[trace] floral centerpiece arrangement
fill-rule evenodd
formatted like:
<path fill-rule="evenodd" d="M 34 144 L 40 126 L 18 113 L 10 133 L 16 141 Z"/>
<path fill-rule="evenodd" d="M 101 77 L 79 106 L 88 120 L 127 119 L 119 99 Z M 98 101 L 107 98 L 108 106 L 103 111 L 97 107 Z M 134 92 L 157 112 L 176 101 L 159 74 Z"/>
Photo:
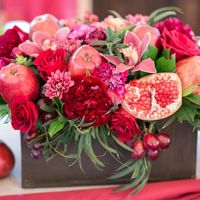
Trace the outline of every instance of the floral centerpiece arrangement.
<path fill-rule="evenodd" d="M 118 191 L 133 188 L 133 193 L 139 191 L 148 180 L 151 170 L 151 161 L 157 159 L 160 153 L 170 145 L 170 135 L 163 130 L 174 121 L 187 121 L 196 129 L 200 129 L 200 50 L 195 35 L 189 25 L 185 24 L 174 16 L 180 9 L 172 7 L 157 9 L 149 16 L 137 15 L 128 15 L 124 18 L 114 11 L 102 21 L 95 15 L 86 13 L 82 19 L 59 20 L 50 15 L 37 16 L 30 24 L 30 32 L 26 33 L 16 26 L 8 30 L 0 36 L 0 115 L 7 123 L 10 119 L 14 129 L 19 130 L 24 134 L 25 141 L 29 144 L 31 155 L 36 158 L 44 155 L 48 161 L 57 155 L 71 161 L 70 165 L 78 163 L 81 170 L 85 170 L 81 160 L 81 154 L 86 154 L 97 169 L 102 169 L 106 167 L 95 151 L 94 141 L 98 142 L 106 152 L 122 164 L 109 179 L 115 179 L 130 176 L 130 182 L 120 187 Z M 122 148 L 130 153 L 125 163 L 122 163 L 120 149 Z M 162 119 L 166 119 L 163 127 L 158 127 L 157 122 Z M 73 152 L 69 152 L 67 147 L 73 143 Z"/>

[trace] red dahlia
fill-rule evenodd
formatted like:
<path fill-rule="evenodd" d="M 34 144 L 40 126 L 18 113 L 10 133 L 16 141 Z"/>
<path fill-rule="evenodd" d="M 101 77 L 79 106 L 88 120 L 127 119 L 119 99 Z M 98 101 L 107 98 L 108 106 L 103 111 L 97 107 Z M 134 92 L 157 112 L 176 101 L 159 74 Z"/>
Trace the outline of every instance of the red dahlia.
<path fill-rule="evenodd" d="M 106 88 L 103 82 L 102 81 L 94 77 L 90 76 L 83 79 L 83 80 L 76 83 L 75 84 L 75 85 L 70 88 L 68 93 L 64 95 L 63 100 L 64 104 L 65 102 L 64 108 L 64 112 L 68 118 L 73 119 L 79 118 L 80 119 L 85 118 L 84 123 L 94 122 L 93 126 L 101 126 L 105 124 L 109 121 L 111 115 L 107 113 L 113 105 L 113 104 L 109 96 L 108 96 Z"/>

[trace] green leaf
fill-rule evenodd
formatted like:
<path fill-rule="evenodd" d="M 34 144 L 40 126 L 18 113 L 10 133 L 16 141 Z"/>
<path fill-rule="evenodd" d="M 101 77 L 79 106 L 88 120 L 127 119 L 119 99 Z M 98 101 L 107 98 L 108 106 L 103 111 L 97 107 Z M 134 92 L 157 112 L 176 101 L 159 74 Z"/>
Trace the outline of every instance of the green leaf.
<path fill-rule="evenodd" d="M 0 105 L 2 105 L 6 104 L 6 103 L 0 95 Z"/>
<path fill-rule="evenodd" d="M 183 100 L 183 103 L 181 107 L 175 114 L 175 115 L 181 123 L 183 121 L 189 121 L 187 122 L 193 123 L 194 121 L 195 115 L 196 113 L 196 109 L 185 102 Z"/>
<path fill-rule="evenodd" d="M 90 45 L 93 46 L 105 46 L 107 43 L 107 41 L 103 40 L 96 40 L 98 41 L 91 42 Z"/>
<path fill-rule="evenodd" d="M 117 12 L 113 10 L 109 10 L 109 11 L 113 16 L 118 18 L 122 18 L 122 16 Z"/>
<path fill-rule="evenodd" d="M 118 152 L 116 152 L 118 151 L 114 149 L 110 147 L 109 147 L 107 142 L 103 143 L 105 142 L 101 139 L 100 134 L 101 134 L 103 133 L 96 132 L 96 137 L 102 147 L 106 150 L 111 153 L 113 153 L 119 156 Z"/>
<path fill-rule="evenodd" d="M 131 183 L 123 185 L 123 186 L 116 190 L 116 192 L 120 192 L 133 188 L 139 184 L 144 178 L 147 178 L 145 177 L 146 171 L 144 166 L 142 166 L 139 176 L 132 181 Z"/>
<path fill-rule="evenodd" d="M 157 72 L 175 72 L 176 70 L 176 62 L 175 55 L 174 53 L 171 57 L 171 59 L 167 59 L 164 57 L 160 57 L 160 58 L 156 60 L 156 66 Z"/>
<path fill-rule="evenodd" d="M 170 49 L 164 49 L 162 52 L 162 56 L 166 58 L 167 59 L 171 58 L 170 57 Z"/>
<path fill-rule="evenodd" d="M 49 127 L 48 130 L 48 134 L 49 132 L 50 137 L 52 137 L 57 133 L 64 128 L 65 123 L 62 121 L 57 121 L 59 120 L 52 122 Z"/>
<path fill-rule="evenodd" d="M 195 104 L 200 105 L 200 96 L 193 94 L 191 94 L 185 97 L 185 98 L 191 102 Z"/>
<path fill-rule="evenodd" d="M 113 41 L 115 38 L 115 34 L 110 27 L 107 27 L 106 29 L 106 33 L 107 41 L 113 42 Z"/>
<path fill-rule="evenodd" d="M 198 85 L 192 85 L 188 87 L 183 90 L 183 92 L 182 96 L 185 97 L 193 93 L 198 87 Z"/>
<path fill-rule="evenodd" d="M 128 151 L 132 152 L 133 150 L 128 146 L 117 139 L 117 137 L 112 134 L 111 135 L 112 137 L 117 144 Z"/>
<path fill-rule="evenodd" d="M 113 175 L 108 178 L 109 179 L 111 180 L 121 178 L 125 176 L 126 176 L 134 171 L 137 166 L 137 162 L 136 161 L 133 165 L 129 166 L 128 166 L 124 169 L 120 171 L 118 171 Z"/>
<path fill-rule="evenodd" d="M 180 8 L 176 7 L 162 7 L 164 8 L 160 8 L 151 13 L 149 17 L 148 23 L 151 25 L 158 21 L 159 20 L 160 20 L 168 16 L 173 15 L 177 13 L 182 13 L 182 10 Z"/>
<path fill-rule="evenodd" d="M 64 104 L 61 100 L 56 97 L 56 98 L 53 99 L 53 102 L 56 106 L 59 112 L 59 113 L 63 114 L 63 108 Z"/>
<path fill-rule="evenodd" d="M 40 109 L 46 112 L 51 112 L 49 113 L 54 112 L 55 112 L 55 108 L 54 108 L 50 106 L 42 105 L 41 104 Z"/>
<path fill-rule="evenodd" d="M 142 61 L 144 59 L 151 58 L 152 60 L 156 60 L 158 53 L 158 48 L 157 48 L 150 44 L 145 52 L 142 57 Z"/>
<path fill-rule="evenodd" d="M 23 56 L 17 55 L 16 59 L 16 63 L 22 65 L 29 67 L 31 66 L 32 62 L 32 58 L 28 58 Z"/>

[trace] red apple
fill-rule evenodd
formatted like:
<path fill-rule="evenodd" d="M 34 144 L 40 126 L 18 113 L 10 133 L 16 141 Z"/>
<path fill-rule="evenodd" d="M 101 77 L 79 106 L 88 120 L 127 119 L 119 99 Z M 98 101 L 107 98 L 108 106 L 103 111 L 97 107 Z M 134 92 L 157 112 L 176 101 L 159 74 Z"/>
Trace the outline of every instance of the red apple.
<path fill-rule="evenodd" d="M 96 66 L 97 68 L 101 63 L 101 56 L 99 52 L 94 48 L 88 45 L 84 45 L 77 49 L 71 57 L 68 64 L 68 69 L 71 74 L 72 79 L 80 78 L 84 76 L 86 76 L 87 71 L 89 71 L 91 74 L 94 70 Z"/>
<path fill-rule="evenodd" d="M 12 152 L 7 145 L 0 141 L 0 178 L 8 176 L 12 170 L 14 166 L 15 160 L 14 161 L 14 156 Z"/>
<path fill-rule="evenodd" d="M 35 75 L 32 70 L 25 66 L 12 63 L 0 69 L 0 94 L 7 103 L 11 102 L 14 97 L 17 96 L 22 96 L 22 95 L 33 101 L 37 99 L 39 92 L 39 84 L 37 79 Z"/>

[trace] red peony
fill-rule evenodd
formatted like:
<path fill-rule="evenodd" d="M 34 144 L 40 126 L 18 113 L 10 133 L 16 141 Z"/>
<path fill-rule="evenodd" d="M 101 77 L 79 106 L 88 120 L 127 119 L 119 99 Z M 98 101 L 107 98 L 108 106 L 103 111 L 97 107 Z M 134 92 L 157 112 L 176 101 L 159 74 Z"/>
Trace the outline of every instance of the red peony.
<path fill-rule="evenodd" d="M 11 103 L 9 106 L 11 111 L 11 123 L 13 127 L 15 130 L 19 130 L 24 133 L 30 133 L 28 132 L 33 131 L 36 129 L 36 125 L 38 118 L 38 111 L 34 103 L 30 101 L 25 98 L 21 97 L 16 97 Z"/>
<path fill-rule="evenodd" d="M 169 31 L 166 29 L 163 30 L 161 42 L 163 46 L 163 48 L 170 48 L 171 50 L 171 54 L 176 53 L 176 57 L 178 61 L 179 60 L 185 57 L 195 56 L 196 55 L 200 55 L 200 50 L 195 41 L 192 40 L 185 35 L 175 30 Z"/>
<path fill-rule="evenodd" d="M 107 93 L 106 88 L 103 82 L 96 78 L 91 76 L 90 76 L 88 77 L 87 77 L 81 81 L 77 82 L 74 86 L 71 87 L 68 93 L 64 96 L 63 100 L 65 104 L 64 107 L 64 112 L 68 118 L 73 119 L 79 118 L 80 119 L 85 118 L 84 122 L 86 123 L 93 122 L 95 123 L 91 126 L 101 126 L 105 124 L 109 121 L 110 115 L 111 114 L 107 114 L 107 113 L 113 105 L 113 104 L 110 98 Z"/>
<path fill-rule="evenodd" d="M 16 26 L 14 28 L 10 29 L 9 29 L 1 36 L 0 37 L 0 57 L 4 57 L 8 58 L 12 57 L 12 54 L 11 54 L 14 47 L 16 47 L 21 43 L 28 39 L 28 34 L 24 32 Z"/>
<path fill-rule="evenodd" d="M 13 49 L 23 42 L 27 39 L 28 39 L 28 34 L 24 32 L 16 26 L 13 27 L 15 28 L 9 29 L 4 33 L 4 34 L 0 36 L 0 68 L 10 63 L 10 58 L 14 58 L 16 54 L 14 52 L 13 54 Z"/>
<path fill-rule="evenodd" d="M 65 61 L 65 51 L 62 49 L 58 49 L 54 51 L 55 50 L 48 49 L 48 50 L 41 52 L 35 60 L 34 63 L 37 67 L 40 73 L 40 76 L 45 80 L 47 80 L 49 76 L 50 77 L 52 72 L 56 72 L 57 70 L 64 71 L 67 67 Z"/>
<path fill-rule="evenodd" d="M 109 123 L 110 131 L 117 135 L 117 138 L 122 142 L 127 142 L 134 138 L 134 137 L 140 133 L 141 133 L 141 130 L 139 128 L 135 118 L 128 113 L 124 110 L 121 108 L 120 108 L 112 114 L 111 119 Z"/>
<path fill-rule="evenodd" d="M 157 27 L 161 33 L 166 29 L 169 31 L 175 30 L 181 33 L 186 35 L 189 38 L 194 41 L 196 41 L 195 35 L 191 28 L 188 24 L 184 24 L 182 21 L 175 17 L 170 17 L 172 18 L 168 18 L 163 21 L 159 21 L 159 22 L 155 24 L 155 27 Z"/>

